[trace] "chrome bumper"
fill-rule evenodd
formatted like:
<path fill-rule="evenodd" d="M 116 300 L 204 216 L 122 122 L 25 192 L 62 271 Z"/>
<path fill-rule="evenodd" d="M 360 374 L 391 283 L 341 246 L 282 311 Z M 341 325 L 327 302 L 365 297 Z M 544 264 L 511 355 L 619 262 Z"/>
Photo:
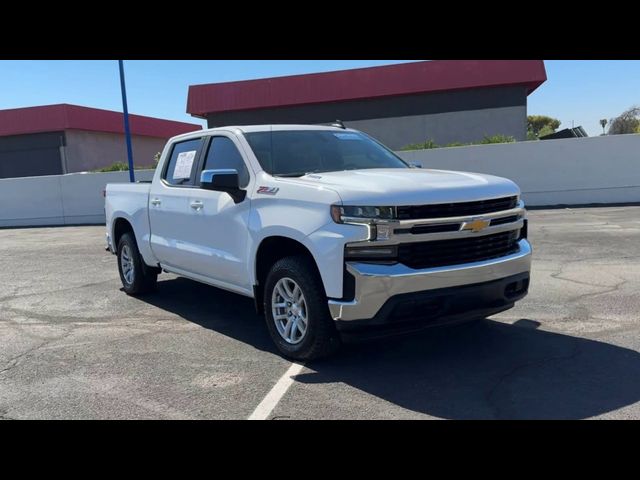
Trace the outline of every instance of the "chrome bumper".
<path fill-rule="evenodd" d="M 412 269 L 402 264 L 387 265 L 347 262 L 347 269 L 355 278 L 355 296 L 353 301 L 329 300 L 329 309 L 333 319 L 343 321 L 366 319 L 373 318 L 387 300 L 396 295 L 492 281 L 529 271 L 531 263 L 531 246 L 527 240 L 519 240 L 519 252 L 501 258 L 467 264 L 418 270 Z"/>

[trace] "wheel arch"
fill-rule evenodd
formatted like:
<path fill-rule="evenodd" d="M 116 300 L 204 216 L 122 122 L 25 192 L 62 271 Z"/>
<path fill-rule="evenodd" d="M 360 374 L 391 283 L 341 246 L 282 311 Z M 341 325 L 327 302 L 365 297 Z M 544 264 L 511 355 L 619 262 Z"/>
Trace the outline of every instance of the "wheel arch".
<path fill-rule="evenodd" d="M 272 235 L 262 239 L 256 251 L 254 263 L 254 277 L 255 281 L 253 286 L 255 306 L 258 313 L 263 313 L 263 305 L 262 301 L 265 281 L 271 267 L 279 260 L 288 256 L 301 255 L 305 256 L 310 259 L 315 269 L 317 275 L 321 278 L 320 271 L 315 258 L 310 249 L 301 242 L 290 237 L 279 235 Z"/>
<path fill-rule="evenodd" d="M 112 234 L 113 247 L 115 252 L 117 253 L 118 245 L 121 238 L 124 234 L 130 232 L 133 236 L 136 243 L 138 243 L 133 226 L 129 220 L 123 217 L 118 217 L 113 221 Z"/>

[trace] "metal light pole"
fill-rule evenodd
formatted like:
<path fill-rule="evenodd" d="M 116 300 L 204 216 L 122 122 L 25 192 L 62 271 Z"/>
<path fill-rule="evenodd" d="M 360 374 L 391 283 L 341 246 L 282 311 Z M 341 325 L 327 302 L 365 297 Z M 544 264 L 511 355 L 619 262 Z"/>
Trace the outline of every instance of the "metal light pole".
<path fill-rule="evenodd" d="M 131 140 L 128 111 L 127 102 L 125 80 L 124 74 L 123 61 L 119 59 L 119 68 L 121 88 L 124 119 L 124 124 L 128 161 L 130 182 L 134 184 L 135 180 L 133 158 Z"/>

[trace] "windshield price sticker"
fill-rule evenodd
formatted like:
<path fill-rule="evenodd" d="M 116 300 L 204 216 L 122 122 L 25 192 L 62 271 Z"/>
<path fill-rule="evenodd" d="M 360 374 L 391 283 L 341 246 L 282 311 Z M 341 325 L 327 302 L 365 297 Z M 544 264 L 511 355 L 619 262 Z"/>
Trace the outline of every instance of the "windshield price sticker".
<path fill-rule="evenodd" d="M 193 164 L 196 154 L 195 150 L 180 153 L 177 158 L 176 165 L 173 174 L 173 179 L 186 179 L 190 178 Z"/>

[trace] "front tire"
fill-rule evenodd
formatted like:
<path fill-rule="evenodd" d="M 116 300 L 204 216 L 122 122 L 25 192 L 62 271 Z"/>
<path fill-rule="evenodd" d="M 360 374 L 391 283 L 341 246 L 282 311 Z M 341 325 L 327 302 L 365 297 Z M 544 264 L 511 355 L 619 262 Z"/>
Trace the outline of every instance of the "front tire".
<path fill-rule="evenodd" d="M 264 309 L 267 326 L 272 339 L 281 353 L 290 358 L 300 360 L 311 360 L 327 356 L 336 351 L 340 344 L 340 340 L 330 315 L 323 284 L 313 263 L 306 256 L 293 256 L 281 259 L 273 265 L 266 279 L 264 293 Z"/>
<path fill-rule="evenodd" d="M 118 264 L 119 272 L 124 291 L 131 296 L 140 295 L 155 290 L 157 282 L 157 273 L 145 264 L 139 251 L 134 236 L 129 232 L 122 235 L 118 243 L 117 252 Z"/>

